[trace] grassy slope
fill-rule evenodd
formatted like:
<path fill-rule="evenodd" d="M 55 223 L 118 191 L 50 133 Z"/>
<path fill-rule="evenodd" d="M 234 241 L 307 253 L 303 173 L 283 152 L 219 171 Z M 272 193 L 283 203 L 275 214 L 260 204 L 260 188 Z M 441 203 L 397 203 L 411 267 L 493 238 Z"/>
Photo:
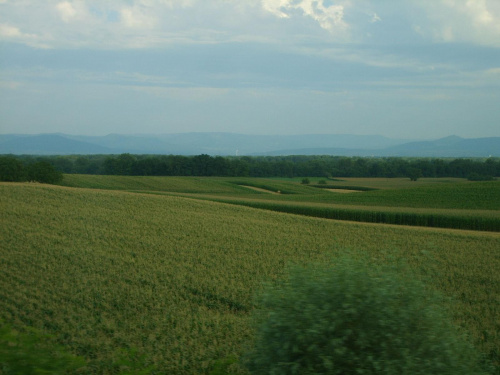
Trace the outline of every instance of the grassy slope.
<path fill-rule="evenodd" d="M 252 194 L 248 189 L 242 188 L 223 179 L 214 178 L 190 177 L 164 177 L 142 176 L 115 176 L 87 175 L 65 174 L 61 186 L 114 190 L 145 191 L 159 191 L 172 192 L 195 193 L 228 194 L 241 194 L 243 193 Z"/>
<path fill-rule="evenodd" d="M 111 373 L 117 357 L 117 348 L 134 346 L 165 373 L 190 374 L 201 373 L 211 367 L 212 361 L 241 351 L 243 341 L 249 336 L 247 313 L 252 308 L 251 297 L 262 281 L 280 277 L 287 262 L 331 261 L 338 253 L 349 252 L 366 255 L 373 262 L 391 262 L 398 259 L 409 266 L 417 275 L 428 278 L 429 285 L 456 299 L 453 311 L 455 320 L 470 332 L 480 347 L 492 357 L 497 356 L 500 345 L 498 330 L 500 279 L 500 235 L 479 233 L 394 227 L 336 222 L 256 210 L 185 198 L 66 188 L 32 184 L 0 184 L 0 196 L 2 200 L 0 264 L 0 319 L 19 325 L 30 325 L 48 330 L 73 351 L 86 357 L 96 373 Z"/>

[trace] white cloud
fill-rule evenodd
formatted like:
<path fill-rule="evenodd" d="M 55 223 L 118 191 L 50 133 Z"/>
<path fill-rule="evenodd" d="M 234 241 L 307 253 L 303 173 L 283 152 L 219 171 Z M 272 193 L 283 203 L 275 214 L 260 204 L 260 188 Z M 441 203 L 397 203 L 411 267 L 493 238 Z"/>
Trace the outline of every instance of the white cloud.
<path fill-rule="evenodd" d="M 56 5 L 56 9 L 58 12 L 61 18 L 64 22 L 69 22 L 74 19 L 77 15 L 77 12 L 75 8 L 70 2 L 66 1 L 60 3 Z"/>
<path fill-rule="evenodd" d="M 265 10 L 280 18 L 290 18 L 293 11 L 298 10 L 302 12 L 305 15 L 317 21 L 322 28 L 331 32 L 333 32 L 338 29 L 346 29 L 348 25 L 344 20 L 344 6 L 337 4 L 325 6 L 323 0 L 302 0 L 298 1 L 290 0 L 262 0 L 262 5 Z"/>
<path fill-rule="evenodd" d="M 7 38 L 13 38 L 22 37 L 23 35 L 20 30 L 16 27 L 15 27 L 8 25 L 0 25 L 0 35 Z"/>
<path fill-rule="evenodd" d="M 473 0 L 475 1 L 468 0 L 465 5 L 465 11 L 469 13 L 475 24 L 480 25 L 488 25 L 495 21 L 494 17 L 495 18 L 489 10 L 485 1 L 486 0 Z"/>
<path fill-rule="evenodd" d="M 500 67 L 496 68 L 488 69 L 485 73 L 493 75 L 498 75 L 500 78 Z"/>
<path fill-rule="evenodd" d="M 285 11 L 285 9 L 290 2 L 290 0 L 262 0 L 262 5 L 263 9 L 271 13 L 280 18 L 289 18 L 289 16 Z"/>
<path fill-rule="evenodd" d="M 465 42 L 500 47 L 500 1 L 496 0 L 427 0 L 421 1 L 414 0 L 415 6 L 423 9 L 427 17 L 419 20 L 414 20 L 420 33 L 425 36 L 432 36 L 436 41 L 447 42 Z"/>
<path fill-rule="evenodd" d="M 72 1 L 66 1 L 58 2 L 55 7 L 55 10 L 60 20 L 61 20 L 70 27 L 76 27 L 71 24 L 77 22 L 81 23 L 81 27 L 89 27 L 100 18 L 98 12 L 92 14 L 91 9 L 96 10 L 100 8 L 95 6 L 91 3 L 94 1 L 82 0 L 74 0 Z"/>
<path fill-rule="evenodd" d="M 0 40 L 2 39 L 10 41 L 20 42 L 36 48 L 48 48 L 48 45 L 43 42 L 41 37 L 35 34 L 23 32 L 17 27 L 6 24 L 0 24 Z"/>
<path fill-rule="evenodd" d="M 500 0 L 412 0 L 397 2 L 375 2 L 367 0 L 132 0 L 125 1 L 115 0 L 21 0 L 11 1 L 1 0 L 0 24 L 4 25 L 0 35 L 0 39 L 55 48 L 154 48 L 181 43 L 253 42 L 262 43 L 301 44 L 313 41 L 317 44 L 334 42 L 347 43 L 391 43 L 393 38 L 410 41 L 418 37 L 418 41 L 463 42 L 494 46 L 500 46 Z"/>
<path fill-rule="evenodd" d="M 148 8 L 144 9 L 136 6 L 137 7 L 125 7 L 120 10 L 120 14 L 121 20 L 124 26 L 128 28 L 142 29 L 146 29 L 154 27 L 157 22 L 156 18 L 151 12 L 147 12 Z"/>
<path fill-rule="evenodd" d="M 373 15 L 371 21 L 373 23 L 375 23 L 381 21 L 381 18 L 376 14 L 378 13 L 373 13 Z"/>

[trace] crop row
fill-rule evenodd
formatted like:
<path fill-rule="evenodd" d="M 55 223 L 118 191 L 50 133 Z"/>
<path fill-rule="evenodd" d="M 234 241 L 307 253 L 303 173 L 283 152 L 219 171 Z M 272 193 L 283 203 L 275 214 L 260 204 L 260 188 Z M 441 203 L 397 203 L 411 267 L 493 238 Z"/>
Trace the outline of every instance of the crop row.
<path fill-rule="evenodd" d="M 400 209 L 395 210 L 379 207 L 372 207 L 372 209 L 345 206 L 304 204 L 277 202 L 259 200 L 214 198 L 215 201 L 246 206 L 261 209 L 320 218 L 361 222 L 416 226 L 456 229 L 484 231 L 500 232 L 500 215 L 481 215 L 472 211 L 465 214 L 449 213 L 438 213 L 446 210 L 441 210 L 434 212 L 412 212 L 412 210 L 404 211 Z"/>

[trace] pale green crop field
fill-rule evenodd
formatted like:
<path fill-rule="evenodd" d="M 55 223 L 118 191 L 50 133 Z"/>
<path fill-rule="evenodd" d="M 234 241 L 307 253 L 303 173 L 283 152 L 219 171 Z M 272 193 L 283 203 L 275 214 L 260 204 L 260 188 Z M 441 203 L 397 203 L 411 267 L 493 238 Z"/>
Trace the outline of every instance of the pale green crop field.
<path fill-rule="evenodd" d="M 500 314 L 500 233 L 495 233 L 409 227 L 345 222 L 293 215 L 184 197 L 30 184 L 1 183 L 0 188 L 1 207 L 0 246 L 0 319 L 19 327 L 32 326 L 52 334 L 73 353 L 83 356 L 89 364 L 83 373 L 110 374 L 118 372 L 119 349 L 135 348 L 144 358 L 144 365 L 154 364 L 160 373 L 181 374 L 207 374 L 217 360 L 240 355 L 251 335 L 248 318 L 253 307 L 252 297 L 263 283 L 281 277 L 287 263 L 332 262 L 342 253 L 366 257 L 365 261 L 406 265 L 416 277 L 424 279 L 428 286 L 452 298 L 449 304 L 455 322 L 469 334 L 477 346 L 492 359 L 498 361 L 500 343 L 498 318 Z M 196 189 L 223 189 L 201 184 Z"/>
<path fill-rule="evenodd" d="M 165 177 L 143 176 L 115 176 L 87 175 L 65 174 L 61 185 L 69 187 L 80 187 L 96 189 L 139 191 L 153 191 L 176 192 L 188 193 L 235 194 L 242 193 L 253 194 L 248 189 L 242 188 L 235 184 L 229 182 L 225 179 L 221 178 L 187 177 Z"/>

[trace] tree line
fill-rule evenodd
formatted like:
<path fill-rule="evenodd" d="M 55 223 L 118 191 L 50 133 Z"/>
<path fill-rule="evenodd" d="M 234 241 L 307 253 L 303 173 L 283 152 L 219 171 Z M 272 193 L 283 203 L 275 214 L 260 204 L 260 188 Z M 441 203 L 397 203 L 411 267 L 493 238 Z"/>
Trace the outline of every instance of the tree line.
<path fill-rule="evenodd" d="M 53 181 L 63 177 L 59 173 L 78 174 L 124 175 L 141 176 L 217 176 L 240 177 L 286 177 L 290 178 L 303 176 L 331 178 L 340 177 L 408 177 L 415 180 L 421 177 L 453 177 L 468 178 L 472 180 L 485 180 L 500 176 L 500 158 L 474 159 L 444 159 L 432 158 L 368 157 L 312 156 L 247 156 L 235 157 L 210 156 L 205 154 L 193 156 L 167 155 L 135 155 L 126 153 L 117 155 L 13 156 L 0 156 L 0 178 L 5 181 L 33 180 L 43 182 Z M 13 175 L 20 176 L 13 179 Z"/>
<path fill-rule="evenodd" d="M 55 184 L 62 181 L 63 177 L 63 173 L 56 168 L 49 160 L 24 160 L 24 161 L 12 156 L 0 156 L 0 181 L 17 182 L 33 181 L 43 183 Z"/>

